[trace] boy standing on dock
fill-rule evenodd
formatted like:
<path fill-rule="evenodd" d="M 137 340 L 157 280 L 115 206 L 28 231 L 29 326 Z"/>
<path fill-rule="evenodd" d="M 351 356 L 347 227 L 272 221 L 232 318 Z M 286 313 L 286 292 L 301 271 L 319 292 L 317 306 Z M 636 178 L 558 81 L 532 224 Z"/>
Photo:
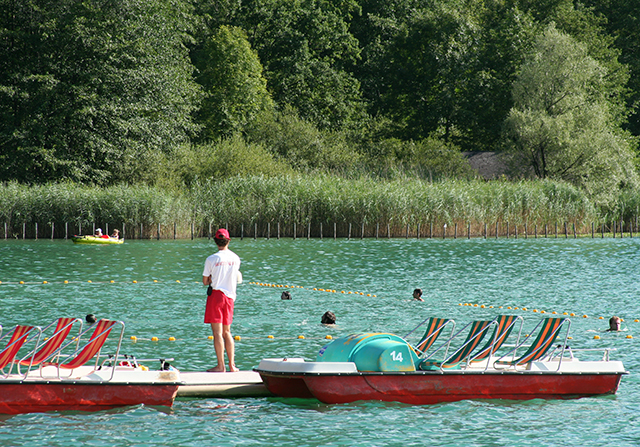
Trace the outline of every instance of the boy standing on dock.
<path fill-rule="evenodd" d="M 217 365 L 206 371 L 211 372 L 225 372 L 224 353 L 226 348 L 229 366 L 229 371 L 234 372 L 238 371 L 235 365 L 234 352 L 234 342 L 230 329 L 232 323 L 240 263 L 240 258 L 228 248 L 230 236 L 226 229 L 218 229 L 213 239 L 218 247 L 218 252 L 210 256 L 206 260 L 203 273 L 203 285 L 209 285 L 204 321 L 211 324 L 214 340 L 214 347 L 217 359 Z"/>

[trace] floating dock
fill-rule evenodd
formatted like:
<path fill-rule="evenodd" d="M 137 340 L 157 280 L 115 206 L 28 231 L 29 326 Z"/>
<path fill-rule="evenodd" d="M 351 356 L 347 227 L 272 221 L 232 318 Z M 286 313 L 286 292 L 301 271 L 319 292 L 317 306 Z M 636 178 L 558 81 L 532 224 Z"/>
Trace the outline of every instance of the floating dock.
<path fill-rule="evenodd" d="M 251 371 L 227 372 L 223 373 L 215 372 L 184 372 L 180 371 L 180 380 L 185 383 L 178 387 L 177 397 L 220 397 L 224 398 L 237 397 L 259 397 L 272 396 L 265 386 L 260 376 L 257 372 Z"/>

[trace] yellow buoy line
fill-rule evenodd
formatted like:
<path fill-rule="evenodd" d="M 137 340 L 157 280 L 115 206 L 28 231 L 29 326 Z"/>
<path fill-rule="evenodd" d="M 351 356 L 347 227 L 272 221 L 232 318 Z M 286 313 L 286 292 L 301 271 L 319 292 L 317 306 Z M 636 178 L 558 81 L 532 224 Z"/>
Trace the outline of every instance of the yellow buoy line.
<path fill-rule="evenodd" d="M 50 282 L 46 280 L 40 281 L 12 281 L 6 282 L 0 281 L 0 285 L 35 285 L 40 284 L 44 285 L 57 283 L 66 284 L 113 284 L 117 283 L 122 284 L 143 284 L 148 283 L 153 284 L 160 283 L 161 281 L 154 279 L 147 281 L 130 280 L 128 281 L 117 281 L 113 280 L 103 281 L 95 281 L 91 280 L 81 281 L 71 281 L 67 280 Z M 592 318 L 585 314 L 577 314 L 573 312 L 563 312 L 561 313 L 554 311 L 549 312 L 544 310 L 532 309 L 522 306 L 498 306 L 469 303 L 460 303 L 457 305 L 479 308 L 515 310 L 526 312 L 530 311 L 534 313 L 569 316 L 574 317 L 578 316 L 584 319 Z M 291 285 L 255 282 L 250 282 L 247 284 L 257 286 L 290 289 L 300 289 L 331 293 L 336 293 L 348 295 L 357 295 L 371 297 L 377 297 L 377 295 L 369 293 L 340 290 L 326 288 L 308 287 Z M 158 337 L 153 337 L 150 339 L 139 338 L 135 336 L 131 336 L 131 340 L 135 342 L 144 340 L 159 341 Z M 166 282 L 162 282 L 164 284 L 182 284 L 181 280 Z M 241 336 L 235 336 L 234 339 L 240 342 Z M 274 335 L 268 335 L 266 339 L 274 339 Z M 296 339 L 305 339 L 305 336 L 299 335 Z M 631 320 L 635 323 L 640 322 L 639 318 Z M 175 341 L 175 337 L 169 337 L 168 341 Z M 596 318 L 600 320 L 605 320 L 605 317 L 601 316 Z M 331 339 L 331 335 L 327 335 L 325 339 Z M 600 337 L 596 335 L 593 339 L 599 339 Z M 633 338 L 630 334 L 625 338 Z M 257 339 L 255 336 L 248 339 Z M 213 335 L 208 337 L 213 340 Z M 199 281 L 194 282 L 199 285 Z M 622 317 L 621 321 L 626 321 Z"/>
<path fill-rule="evenodd" d="M 377 297 L 377 295 L 363 292 L 359 292 L 340 290 L 325 288 L 319 288 L 315 287 L 311 288 L 307 287 L 278 284 L 265 283 L 257 282 L 250 282 L 247 284 L 266 287 L 279 288 L 286 288 L 303 289 L 324 292 L 345 294 L 352 295 L 350 294 L 371 297 Z"/>
<path fill-rule="evenodd" d="M 245 337 L 238 335 L 236 335 L 233 337 L 235 341 L 250 340 L 258 340 L 262 339 L 271 340 L 308 340 L 330 340 L 334 339 L 332 335 L 326 335 L 323 337 L 307 337 L 303 335 L 299 335 L 295 337 L 277 337 L 277 338 L 273 335 L 268 335 L 265 337 Z M 190 339 L 177 339 L 173 336 L 160 338 L 155 336 L 148 338 L 134 336 L 130 336 L 130 340 L 135 343 L 142 341 L 160 342 L 161 341 L 178 341 L 182 340 L 193 341 Z M 208 340 L 212 340 L 214 339 L 213 335 L 209 335 L 206 339 Z"/>
<path fill-rule="evenodd" d="M 544 310 L 532 309 L 528 309 L 527 307 L 509 306 L 502 306 L 482 305 L 470 303 L 459 303 L 458 306 L 467 306 L 479 308 L 483 308 L 515 310 L 520 310 L 525 312 L 530 311 L 533 313 L 547 314 L 556 315 L 560 315 L 572 317 L 580 317 L 584 319 L 590 319 L 589 315 L 585 314 L 580 315 L 573 312 L 564 312 L 560 313 L 555 311 L 548 312 Z M 599 320 L 604 320 L 608 318 L 600 316 L 596 318 Z M 632 320 L 635 323 L 639 323 L 640 319 L 637 318 Z M 632 335 L 628 335 L 625 337 L 629 339 L 633 338 Z M 600 337 L 596 335 L 593 339 L 600 339 Z M 624 318 L 620 318 L 623 323 L 625 320 Z"/>
<path fill-rule="evenodd" d="M 44 285 L 67 284 L 143 284 L 152 284 L 157 283 L 172 284 L 181 284 L 182 280 L 178 280 L 166 282 L 154 279 L 154 280 L 143 281 L 133 280 L 118 281 L 114 280 L 72 280 L 50 281 L 45 280 L 43 281 L 0 281 L 0 285 Z M 200 284 L 199 280 L 194 283 Z"/>

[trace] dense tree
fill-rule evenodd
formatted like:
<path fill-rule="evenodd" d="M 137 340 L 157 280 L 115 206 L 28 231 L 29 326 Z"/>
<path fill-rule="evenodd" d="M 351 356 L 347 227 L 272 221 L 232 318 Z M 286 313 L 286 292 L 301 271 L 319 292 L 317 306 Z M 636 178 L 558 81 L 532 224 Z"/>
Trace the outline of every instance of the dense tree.
<path fill-rule="evenodd" d="M 348 70 L 359 58 L 358 41 L 349 33 L 348 24 L 351 15 L 357 12 L 358 7 L 354 0 L 249 0 L 241 4 L 228 0 L 221 3 L 199 2 L 198 9 L 204 16 L 208 26 L 226 24 L 240 27 L 246 31 L 252 48 L 256 49 L 263 67 L 268 89 L 277 105 L 282 109 L 288 105 L 296 109 L 303 119 L 307 120 L 322 129 L 336 129 L 360 119 L 364 111 L 359 82 Z"/>
<path fill-rule="evenodd" d="M 472 93 L 471 75 L 477 65 L 477 45 L 480 30 L 473 10 L 467 7 L 469 2 L 434 2 L 427 8 L 416 11 L 409 19 L 402 32 L 389 48 L 387 78 L 389 87 L 383 94 L 384 109 L 397 123 L 401 123 L 405 129 L 402 138 L 422 139 L 441 128 L 446 140 L 454 139 L 461 131 L 458 126 L 461 116 L 466 113 L 463 103 Z"/>
<path fill-rule="evenodd" d="M 632 150 L 635 146 L 633 140 L 618 127 L 606 80 L 607 70 L 588 54 L 586 46 L 577 42 L 572 38 L 551 26 L 536 40 L 533 50 L 525 60 L 513 88 L 514 106 L 506 120 L 506 131 L 515 160 L 530 168 L 535 177 L 566 180 L 583 187 L 596 194 L 614 190 L 621 186 L 638 184 Z"/>
<path fill-rule="evenodd" d="M 603 17 L 604 25 L 609 33 L 615 40 L 615 47 L 622 51 L 619 60 L 630 68 L 631 75 L 628 83 L 629 91 L 627 98 L 627 105 L 632 111 L 627 127 L 635 135 L 640 135 L 640 52 L 638 52 L 638 46 L 640 42 L 640 3 L 636 0 L 585 0 L 585 4 L 590 6 Z"/>
<path fill-rule="evenodd" d="M 243 130 L 259 113 L 272 109 L 273 102 L 266 88 L 266 81 L 262 76 L 262 67 L 257 55 L 251 48 L 242 29 L 222 25 L 206 43 L 195 59 L 199 74 L 197 79 L 204 88 L 205 97 L 198 113 L 199 121 L 203 126 L 202 137 L 213 138 L 220 136 L 227 136 Z"/>
<path fill-rule="evenodd" d="M 191 117 L 199 91 L 191 77 L 192 69 L 185 44 L 189 38 L 190 14 L 186 2 L 179 0 L 116 0 L 104 3 L 63 0 L 35 0 L 20 2 L 0 0 L 0 100 L 0 179 L 17 179 L 30 182 L 66 179 L 104 184 L 120 181 L 151 181 L 149 169 L 167 148 L 186 140 L 194 129 Z"/>

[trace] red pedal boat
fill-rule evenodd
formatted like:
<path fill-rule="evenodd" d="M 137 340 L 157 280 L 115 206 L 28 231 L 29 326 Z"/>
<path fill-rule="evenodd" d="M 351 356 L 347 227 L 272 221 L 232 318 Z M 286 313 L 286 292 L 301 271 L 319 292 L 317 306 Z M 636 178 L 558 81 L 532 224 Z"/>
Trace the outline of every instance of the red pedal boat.
<path fill-rule="evenodd" d="M 124 358 L 119 353 L 125 324 L 118 321 L 100 320 L 92 327 L 82 332 L 82 320 L 70 318 L 60 318 L 44 329 L 56 325 L 52 335 L 40 344 L 43 331 L 39 326 L 16 325 L 4 338 L 9 340 L 0 353 L 0 369 L 4 372 L 0 377 L 0 414 L 12 414 L 68 410 L 95 411 L 123 406 L 138 405 L 171 406 L 181 383 L 179 371 L 171 370 L 152 371 L 138 364 L 139 360 Z M 112 328 L 117 325 L 122 326 L 115 355 L 104 357 L 99 354 Z M 21 357 L 17 354 L 32 341 L 36 347 Z M 66 341 L 70 331 L 75 324 L 80 326 L 78 335 Z M 93 331 L 86 344 L 81 345 L 80 341 L 89 331 Z M 62 353 L 68 346 L 72 347 L 68 356 Z"/>

